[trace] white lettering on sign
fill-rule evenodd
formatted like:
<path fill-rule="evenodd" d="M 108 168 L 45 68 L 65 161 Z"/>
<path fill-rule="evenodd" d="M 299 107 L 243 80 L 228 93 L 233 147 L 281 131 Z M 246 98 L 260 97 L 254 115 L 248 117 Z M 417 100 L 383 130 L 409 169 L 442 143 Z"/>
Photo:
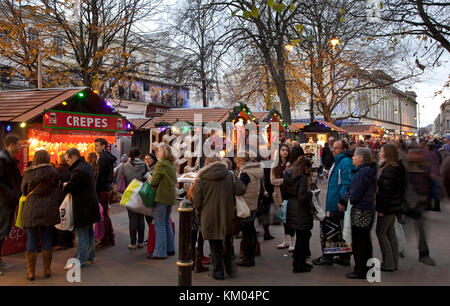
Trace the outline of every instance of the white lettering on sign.
<path fill-rule="evenodd" d="M 100 128 L 100 118 L 95 118 L 95 126 L 96 128 Z"/>
<path fill-rule="evenodd" d="M 72 119 L 72 116 L 68 116 L 67 119 L 67 124 L 68 126 L 72 126 L 72 124 L 70 120 Z"/>
<path fill-rule="evenodd" d="M 66 126 L 69 127 L 91 128 L 95 128 L 100 129 L 108 128 L 109 124 L 108 118 L 96 117 L 79 116 L 75 115 L 68 115 L 66 118 Z M 122 118 L 118 118 L 116 122 L 121 123 L 123 119 Z M 119 124 L 121 129 L 123 124 Z"/>
<path fill-rule="evenodd" d="M 106 128 L 108 126 L 107 119 L 102 119 L 103 126 L 102 127 Z"/>

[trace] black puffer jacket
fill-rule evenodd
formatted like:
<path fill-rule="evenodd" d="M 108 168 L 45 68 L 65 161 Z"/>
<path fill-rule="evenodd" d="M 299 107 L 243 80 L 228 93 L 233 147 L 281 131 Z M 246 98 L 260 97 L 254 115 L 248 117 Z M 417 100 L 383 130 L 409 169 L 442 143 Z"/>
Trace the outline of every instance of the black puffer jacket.
<path fill-rule="evenodd" d="M 71 172 L 71 176 L 70 180 L 64 189 L 64 194 L 71 193 L 72 195 L 73 207 L 74 227 L 77 228 L 88 226 L 100 221 L 100 216 L 99 207 L 95 184 L 95 178 L 93 170 L 89 163 L 85 161 L 84 157 L 80 157 L 70 168 Z"/>
<path fill-rule="evenodd" d="M 312 193 L 308 191 L 307 182 L 307 175 L 293 176 L 293 169 L 290 169 L 284 172 L 284 177 L 282 188 L 282 193 L 283 199 L 288 199 L 286 218 L 286 222 L 289 227 L 294 230 L 311 230 L 313 227 L 313 216 L 311 210 L 311 203 Z"/>
<path fill-rule="evenodd" d="M 59 223 L 59 209 L 62 192 L 59 179 L 58 174 L 51 164 L 43 164 L 41 165 L 33 166 L 25 170 L 21 186 L 22 194 L 26 196 L 34 190 L 35 190 L 27 199 L 23 207 L 22 214 L 22 226 L 25 228 L 31 228 L 41 226 L 51 226 Z"/>
<path fill-rule="evenodd" d="M 97 192 L 107 191 L 111 191 L 112 189 L 113 176 L 114 164 L 117 159 L 114 155 L 103 149 L 100 154 L 98 161 L 98 167 L 96 181 L 96 188 Z"/>
<path fill-rule="evenodd" d="M 378 190 L 376 196 L 376 211 L 388 215 L 401 213 L 407 184 L 407 180 L 405 168 L 400 160 L 397 166 L 389 165 L 383 169 L 379 178 L 378 179 Z"/>
<path fill-rule="evenodd" d="M 15 158 L 10 155 L 8 151 L 2 150 L 0 153 L 0 210 L 4 207 L 14 210 L 19 201 L 20 195 L 20 189 L 22 176 L 18 167 L 18 162 Z"/>

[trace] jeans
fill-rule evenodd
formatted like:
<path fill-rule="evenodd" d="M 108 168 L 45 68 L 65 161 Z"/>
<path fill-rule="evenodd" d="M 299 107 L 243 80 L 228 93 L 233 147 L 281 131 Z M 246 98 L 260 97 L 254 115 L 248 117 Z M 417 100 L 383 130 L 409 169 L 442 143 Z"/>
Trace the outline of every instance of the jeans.
<path fill-rule="evenodd" d="M 101 242 L 103 244 L 110 244 L 114 245 L 114 232 L 111 220 L 109 214 L 109 201 L 111 193 L 110 191 L 102 191 L 98 193 L 98 199 L 103 208 L 104 224 L 105 226 L 104 237 Z"/>
<path fill-rule="evenodd" d="M 398 267 L 399 263 L 398 244 L 395 229 L 395 225 L 396 215 L 383 215 L 382 217 L 378 217 L 377 222 L 376 228 L 376 232 L 380 246 L 382 257 L 383 262 L 382 267 L 386 269 L 393 270 Z"/>
<path fill-rule="evenodd" d="M 305 265 L 309 250 L 309 244 L 311 236 L 312 235 L 310 230 L 297 230 L 296 233 L 296 240 L 294 252 L 294 257 L 293 264 L 292 264 L 294 268 L 299 269 Z"/>
<path fill-rule="evenodd" d="M 425 226 L 424 222 L 424 218 L 423 216 L 415 220 L 416 226 L 418 232 L 419 244 L 419 257 L 421 258 L 430 256 L 429 255 L 429 250 L 426 239 Z"/>
<path fill-rule="evenodd" d="M 12 209 L 6 206 L 7 205 L 2 205 L 0 208 L 0 261 L 1 259 L 1 252 L 3 243 L 6 238 L 10 232 L 12 227 L 13 217 L 15 213 L 15 209 Z"/>
<path fill-rule="evenodd" d="M 81 267 L 85 265 L 87 261 L 93 261 L 95 256 L 95 241 L 94 234 L 93 225 L 77 228 L 75 230 L 75 237 L 77 245 L 77 249 L 76 253 L 74 257 L 80 260 Z"/>
<path fill-rule="evenodd" d="M 153 252 L 153 256 L 158 257 L 167 257 L 167 253 L 175 251 L 174 234 L 169 220 L 171 212 L 172 206 L 165 205 L 160 203 L 156 203 L 154 210 L 154 222 L 156 234 L 155 248 Z"/>
<path fill-rule="evenodd" d="M 373 251 L 370 234 L 371 230 L 370 228 L 366 229 L 352 226 L 352 245 L 353 253 L 355 264 L 354 271 L 360 275 L 364 277 L 369 269 L 366 265 L 369 259 L 373 257 Z"/>
<path fill-rule="evenodd" d="M 46 251 L 48 251 L 52 249 L 52 227 L 34 227 L 32 228 L 26 228 L 27 235 L 27 239 L 26 248 L 27 252 L 33 252 L 37 251 L 39 239 L 39 232 L 40 232 L 42 240 L 42 249 Z"/>
<path fill-rule="evenodd" d="M 134 212 L 129 209 L 127 209 L 128 213 L 129 221 L 130 245 L 136 245 L 136 239 L 138 236 L 138 243 L 141 244 L 144 242 L 145 226 L 144 215 L 139 213 Z"/>
<path fill-rule="evenodd" d="M 244 256 L 244 261 L 250 263 L 254 263 L 257 238 L 257 234 L 254 222 L 255 221 L 256 211 L 251 211 L 251 215 L 248 217 L 242 220 L 242 239 L 244 246 L 243 254 Z"/>
<path fill-rule="evenodd" d="M 211 251 L 211 256 L 213 268 L 213 277 L 217 279 L 224 279 L 224 266 L 228 275 L 232 275 L 233 271 L 232 266 L 232 257 L 233 251 L 231 245 L 231 235 L 227 235 L 225 239 L 225 249 L 223 248 L 224 240 L 209 240 Z"/>

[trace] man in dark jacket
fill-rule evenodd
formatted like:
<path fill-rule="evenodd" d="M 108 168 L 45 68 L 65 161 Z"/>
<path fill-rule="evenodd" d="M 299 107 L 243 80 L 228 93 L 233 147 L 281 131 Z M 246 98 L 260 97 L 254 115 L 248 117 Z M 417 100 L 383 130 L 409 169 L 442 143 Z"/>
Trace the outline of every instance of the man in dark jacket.
<path fill-rule="evenodd" d="M 112 223 L 109 214 L 109 201 L 111 193 L 114 174 L 114 164 L 116 160 L 116 157 L 106 150 L 107 145 L 107 141 L 102 138 L 95 139 L 95 150 L 98 155 L 95 177 L 96 175 L 96 188 L 99 201 L 103 208 L 104 222 L 105 226 L 104 237 L 99 245 L 103 246 L 114 245 L 114 233 Z"/>
<path fill-rule="evenodd" d="M 20 188 L 21 186 L 21 174 L 18 165 L 18 161 L 13 156 L 19 152 L 21 143 L 19 137 L 12 134 L 5 136 L 4 143 L 5 150 L 0 151 L 0 256 L 1 254 L 2 246 L 5 239 L 11 230 L 13 217 L 17 204 L 18 204 L 21 192 Z M 0 258 L 0 275 L 2 275 L 1 269 L 2 270 L 12 267 L 11 266 L 1 261 L 1 256 Z"/>
<path fill-rule="evenodd" d="M 332 166 L 334 162 L 334 159 L 332 149 L 335 141 L 334 137 L 330 137 L 328 140 L 328 141 L 323 150 L 322 155 L 322 163 L 325 169 L 325 170 L 329 171 Z"/>
<path fill-rule="evenodd" d="M 95 178 L 93 169 L 85 160 L 77 149 L 73 148 L 66 151 L 66 158 L 71 170 L 71 176 L 69 182 L 64 183 L 64 194 L 72 193 L 73 216 L 75 236 L 78 248 L 75 257 L 79 259 L 82 267 L 93 262 L 95 255 L 95 244 L 93 224 L 98 222 L 100 219 L 98 200 L 95 188 Z M 66 266 L 65 269 L 72 268 Z"/>

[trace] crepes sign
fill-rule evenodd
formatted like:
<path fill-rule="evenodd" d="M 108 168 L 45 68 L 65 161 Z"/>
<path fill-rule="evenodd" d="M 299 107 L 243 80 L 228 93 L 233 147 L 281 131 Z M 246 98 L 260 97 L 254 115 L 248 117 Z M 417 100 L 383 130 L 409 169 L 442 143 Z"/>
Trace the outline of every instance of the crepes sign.
<path fill-rule="evenodd" d="M 101 115 L 82 113 L 78 113 L 55 110 L 45 110 L 43 118 L 43 128 L 61 129 L 84 130 L 118 131 L 126 131 L 126 118 L 119 115 Z"/>

